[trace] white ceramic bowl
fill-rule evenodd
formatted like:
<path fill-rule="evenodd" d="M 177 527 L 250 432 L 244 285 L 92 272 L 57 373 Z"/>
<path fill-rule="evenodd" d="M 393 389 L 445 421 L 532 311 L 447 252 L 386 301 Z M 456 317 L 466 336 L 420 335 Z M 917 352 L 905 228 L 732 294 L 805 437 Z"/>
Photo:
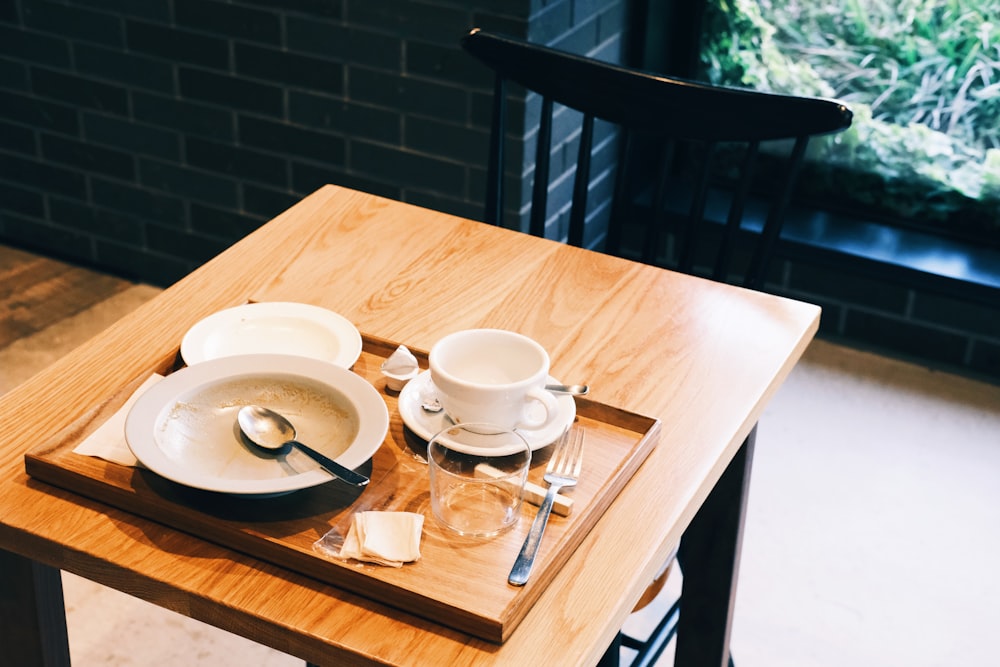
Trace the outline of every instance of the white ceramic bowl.
<path fill-rule="evenodd" d="M 309 304 L 289 302 L 260 302 L 241 305 L 219 311 L 201 320 L 189 329 L 182 340 L 180 351 L 185 363 L 190 366 L 210 359 L 248 354 L 288 354 L 319 359 L 348 369 L 358 360 L 362 349 L 362 339 L 359 331 L 350 321 L 335 312 Z"/>
<path fill-rule="evenodd" d="M 236 419 L 238 410 L 246 404 L 258 404 L 283 414 L 297 428 L 297 439 L 353 470 L 367 462 L 383 443 L 389 424 L 388 408 L 377 390 L 364 379 L 345 368 L 299 356 L 254 354 L 224 357 L 183 368 L 159 381 L 139 397 L 126 418 L 125 433 L 128 446 L 143 465 L 165 478 L 198 489 L 232 494 L 267 495 L 291 492 L 331 481 L 332 476 L 296 449 L 281 457 L 265 453 L 242 439 Z"/>

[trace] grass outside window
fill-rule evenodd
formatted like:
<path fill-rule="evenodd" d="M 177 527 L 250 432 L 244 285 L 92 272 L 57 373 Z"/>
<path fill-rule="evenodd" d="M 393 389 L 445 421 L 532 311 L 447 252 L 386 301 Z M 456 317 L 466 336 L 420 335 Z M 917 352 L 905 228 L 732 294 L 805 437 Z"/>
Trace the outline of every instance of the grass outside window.
<path fill-rule="evenodd" d="M 808 197 L 848 203 L 848 207 L 874 216 L 978 236 L 1000 244 L 1000 0 L 711 0 L 708 4 L 702 48 L 703 76 L 709 81 L 785 93 L 831 97 L 845 101 L 854 113 L 854 125 L 846 132 L 814 143 L 811 166 L 801 183 Z"/>

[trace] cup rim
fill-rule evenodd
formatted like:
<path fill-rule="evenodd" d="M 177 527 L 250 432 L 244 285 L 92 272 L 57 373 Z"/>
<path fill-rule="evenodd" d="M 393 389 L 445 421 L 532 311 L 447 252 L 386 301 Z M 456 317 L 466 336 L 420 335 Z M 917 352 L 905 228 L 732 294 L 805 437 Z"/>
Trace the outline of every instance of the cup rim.
<path fill-rule="evenodd" d="M 537 341 L 528 336 L 515 331 L 497 328 L 474 328 L 455 331 L 445 335 L 433 345 L 428 355 L 428 364 L 432 379 L 437 376 L 446 381 L 463 388 L 482 388 L 487 387 L 491 390 L 503 390 L 518 389 L 538 384 L 543 386 L 551 368 L 551 359 L 546 349 Z M 500 333 L 518 338 L 534 347 L 540 354 L 544 362 L 541 368 L 533 375 L 524 379 L 487 385 L 467 380 L 457 377 L 451 372 L 441 367 L 436 360 L 440 358 L 441 352 L 441 344 L 453 338 L 460 336 L 466 336 L 483 332 Z M 443 390 L 438 383 L 439 390 Z"/>

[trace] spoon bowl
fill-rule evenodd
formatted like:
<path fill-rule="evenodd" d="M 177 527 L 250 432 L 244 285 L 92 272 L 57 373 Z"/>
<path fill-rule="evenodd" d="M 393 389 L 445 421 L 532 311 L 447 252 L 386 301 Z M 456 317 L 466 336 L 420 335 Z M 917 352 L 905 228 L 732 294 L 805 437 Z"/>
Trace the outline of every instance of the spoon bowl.
<path fill-rule="evenodd" d="M 295 439 L 296 433 L 294 426 L 281 414 L 260 406 L 250 405 L 239 409 L 237 420 L 242 432 L 250 442 L 262 449 L 273 451 L 294 447 L 315 460 L 324 469 L 338 478 L 355 486 L 365 486 L 370 482 L 369 478 L 336 462 Z"/>

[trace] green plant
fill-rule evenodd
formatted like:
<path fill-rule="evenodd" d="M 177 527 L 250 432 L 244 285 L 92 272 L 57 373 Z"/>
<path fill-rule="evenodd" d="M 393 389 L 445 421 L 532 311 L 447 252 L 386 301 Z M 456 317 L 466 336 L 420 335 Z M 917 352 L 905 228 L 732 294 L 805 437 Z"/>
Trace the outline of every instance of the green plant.
<path fill-rule="evenodd" d="M 841 188 L 854 198 L 892 210 L 901 215 L 943 219 L 951 218 L 977 200 L 995 208 L 1000 200 L 1000 0 L 718 0 L 709 7 L 702 54 L 707 77 L 714 82 L 744 85 L 777 92 L 838 98 L 850 106 L 856 115 L 851 129 L 821 144 L 814 157 L 837 167 Z M 850 173 L 878 174 L 878 179 L 860 175 L 852 180 Z"/>

